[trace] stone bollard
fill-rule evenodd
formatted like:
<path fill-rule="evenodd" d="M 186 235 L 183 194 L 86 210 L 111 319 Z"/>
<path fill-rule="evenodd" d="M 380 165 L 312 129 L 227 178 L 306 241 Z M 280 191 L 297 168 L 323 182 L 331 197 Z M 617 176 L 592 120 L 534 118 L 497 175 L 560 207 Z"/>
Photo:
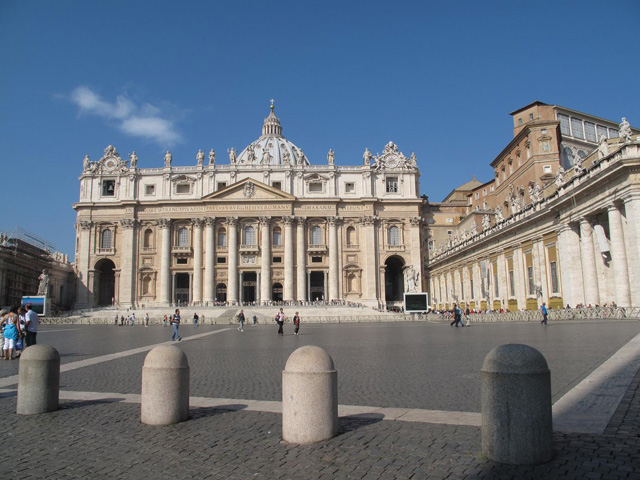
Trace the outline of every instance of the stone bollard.
<path fill-rule="evenodd" d="M 507 344 L 495 348 L 486 355 L 481 372 L 482 451 L 487 458 L 497 462 L 519 465 L 534 465 L 548 462 L 553 458 L 552 417 L 550 372 L 544 356 L 537 350 L 530 346 L 518 344 Z"/>
<path fill-rule="evenodd" d="M 150 425 L 168 425 L 187 420 L 189 408 L 190 369 L 186 355 L 180 348 L 170 345 L 162 345 L 152 349 L 146 356 L 142 372 L 141 413 L 141 422 Z"/>
<path fill-rule="evenodd" d="M 290 443 L 301 444 L 307 444 L 329 439 L 337 435 L 338 425 L 338 404 L 337 375 L 332 358 L 320 347 L 308 345 L 299 348 L 290 355 L 283 372 L 282 392 L 283 396 L 282 408 L 283 418 L 283 440 Z"/>
<path fill-rule="evenodd" d="M 16 413 L 22 415 L 40 414 L 57 410 L 59 406 L 60 358 L 58 351 L 50 345 L 41 344 L 31 346 L 25 349 L 20 357 L 19 368 L 19 377 Z"/>

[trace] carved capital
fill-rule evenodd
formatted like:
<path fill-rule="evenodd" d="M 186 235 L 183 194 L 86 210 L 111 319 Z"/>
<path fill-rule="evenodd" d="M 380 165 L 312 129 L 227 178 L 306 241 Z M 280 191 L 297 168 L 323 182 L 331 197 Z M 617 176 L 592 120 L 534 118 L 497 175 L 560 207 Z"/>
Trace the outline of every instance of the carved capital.
<path fill-rule="evenodd" d="M 191 220 L 192 225 L 196 228 L 200 228 L 202 227 L 204 223 L 204 219 L 202 218 L 195 218 Z"/>
<path fill-rule="evenodd" d="M 301 226 L 305 226 L 307 222 L 307 217 L 295 217 L 296 220 L 298 225 Z"/>
<path fill-rule="evenodd" d="M 420 226 L 421 224 L 422 219 L 419 217 L 414 217 L 410 218 L 410 224 L 413 226 Z"/>
<path fill-rule="evenodd" d="M 267 227 L 270 225 L 271 221 L 271 217 L 269 216 L 260 216 L 259 218 L 260 226 L 263 227 Z"/>
<path fill-rule="evenodd" d="M 127 229 L 133 228 L 138 225 L 138 221 L 134 219 L 129 219 L 125 218 L 120 220 L 119 223 L 122 228 Z"/>
<path fill-rule="evenodd" d="M 334 226 L 338 226 L 342 223 L 342 219 L 340 217 L 330 216 L 332 217 L 327 217 L 327 222 L 328 220 L 329 225 Z"/>
<path fill-rule="evenodd" d="M 161 218 L 157 220 L 157 224 L 159 228 L 169 228 L 171 224 L 171 220 L 166 218 Z"/>
<path fill-rule="evenodd" d="M 238 223 L 238 217 L 227 217 L 227 222 L 228 226 L 232 227 L 236 227 Z"/>
<path fill-rule="evenodd" d="M 76 228 L 78 228 L 82 230 L 88 230 L 92 227 L 93 223 L 90 221 L 78 221 L 76 225 Z"/>
<path fill-rule="evenodd" d="M 379 219 L 375 216 L 365 216 L 363 217 L 362 218 L 362 223 L 366 226 L 371 226 L 375 225 L 376 221 Z"/>
<path fill-rule="evenodd" d="M 282 218 L 284 225 L 289 226 L 287 225 L 292 225 L 295 220 L 295 217 L 291 216 L 285 216 Z"/>
<path fill-rule="evenodd" d="M 206 226 L 215 226 L 216 220 L 216 218 L 214 217 L 205 217 L 204 220 Z"/>

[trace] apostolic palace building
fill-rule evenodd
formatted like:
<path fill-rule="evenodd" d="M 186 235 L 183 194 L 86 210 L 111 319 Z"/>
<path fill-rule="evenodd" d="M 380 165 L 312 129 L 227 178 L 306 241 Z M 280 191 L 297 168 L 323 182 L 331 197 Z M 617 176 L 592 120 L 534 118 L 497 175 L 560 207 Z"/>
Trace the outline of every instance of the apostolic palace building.
<path fill-rule="evenodd" d="M 169 151 L 158 168 L 138 168 L 135 151 L 124 161 L 112 145 L 96 163 L 84 158 L 77 211 L 76 238 L 77 308 L 116 304 L 123 306 L 163 306 L 179 303 L 202 305 L 298 301 L 353 302 L 380 309 L 400 309 L 404 292 L 428 292 L 433 309 L 450 308 L 454 302 L 473 309 L 492 310 L 538 309 L 543 301 L 552 307 L 612 304 L 640 307 L 640 134 L 623 118 L 620 124 L 558 106 L 536 102 L 512 112 L 514 137 L 490 163 L 492 172 L 490 181 L 471 180 L 455 189 L 441 202 L 435 203 L 420 194 L 416 156 L 405 156 L 393 142 L 387 142 L 381 154 L 373 155 L 367 148 L 357 166 L 337 166 L 332 149 L 323 164 L 312 164 L 301 149 L 285 138 L 273 106 L 262 127 L 262 135 L 238 154 L 232 147 L 221 164 L 214 151 L 197 153 L 194 166 L 175 167 Z"/>

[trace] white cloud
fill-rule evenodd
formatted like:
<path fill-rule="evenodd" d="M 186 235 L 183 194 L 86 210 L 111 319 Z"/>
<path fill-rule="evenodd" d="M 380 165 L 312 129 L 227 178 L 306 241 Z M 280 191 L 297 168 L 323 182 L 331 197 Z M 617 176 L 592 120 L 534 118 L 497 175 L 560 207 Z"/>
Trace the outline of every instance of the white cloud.
<path fill-rule="evenodd" d="M 96 115 L 108 120 L 115 120 L 120 130 L 129 135 L 153 140 L 165 147 L 180 141 L 181 137 L 172 122 L 163 118 L 161 109 L 148 103 L 138 106 L 124 95 L 117 96 L 115 102 L 111 103 L 105 100 L 87 86 L 79 86 L 72 91 L 69 98 L 80 109 L 80 113 Z"/>

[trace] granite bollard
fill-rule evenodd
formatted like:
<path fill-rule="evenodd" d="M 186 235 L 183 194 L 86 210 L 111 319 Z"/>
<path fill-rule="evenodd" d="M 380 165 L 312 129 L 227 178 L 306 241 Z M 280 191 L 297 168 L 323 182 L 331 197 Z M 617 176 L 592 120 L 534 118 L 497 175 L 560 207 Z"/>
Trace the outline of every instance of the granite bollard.
<path fill-rule="evenodd" d="M 481 372 L 482 451 L 487 458 L 497 462 L 518 465 L 534 465 L 548 462 L 553 458 L 552 417 L 550 371 L 543 355 L 533 347 L 519 344 L 507 344 L 495 348 L 486 355 Z"/>
<path fill-rule="evenodd" d="M 335 436 L 338 430 L 338 406 L 337 373 L 332 359 L 325 350 L 319 347 L 309 345 L 298 348 L 288 358 L 283 375 L 282 389 L 283 399 L 282 403 L 283 423 L 283 440 L 290 443 L 299 444 L 307 444 L 329 439 Z"/>
<path fill-rule="evenodd" d="M 57 410 L 59 405 L 60 356 L 57 350 L 50 345 L 41 344 L 31 346 L 25 349 L 20 357 L 17 405 L 16 413 L 22 415 L 41 414 Z"/>
<path fill-rule="evenodd" d="M 183 351 L 178 347 L 170 345 L 162 345 L 152 349 L 146 356 L 142 372 L 141 411 L 141 422 L 150 425 L 167 425 L 177 423 L 188 419 L 189 403 L 190 372 L 187 358 Z"/>

